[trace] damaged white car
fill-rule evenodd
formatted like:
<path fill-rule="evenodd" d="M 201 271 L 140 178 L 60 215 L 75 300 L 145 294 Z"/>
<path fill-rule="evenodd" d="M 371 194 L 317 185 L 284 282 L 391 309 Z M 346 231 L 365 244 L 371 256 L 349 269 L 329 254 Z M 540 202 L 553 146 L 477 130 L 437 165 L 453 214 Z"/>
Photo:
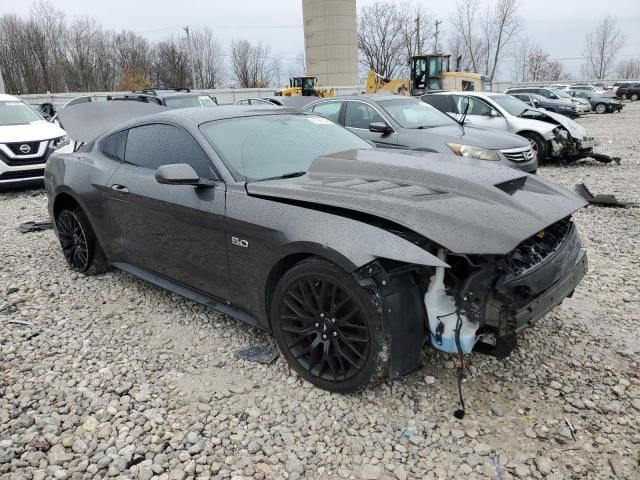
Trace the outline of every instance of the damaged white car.
<path fill-rule="evenodd" d="M 423 95 L 422 100 L 469 124 L 476 126 L 503 130 L 518 134 L 528 139 L 538 156 L 539 164 L 548 159 L 570 162 L 589 157 L 608 164 L 613 160 L 619 162 L 619 158 L 613 158 L 608 155 L 594 152 L 595 143 L 593 137 L 588 137 L 585 129 L 579 124 L 563 115 L 544 110 L 532 108 L 520 100 L 508 95 L 497 93 L 468 91 L 470 92 L 446 92 Z"/>

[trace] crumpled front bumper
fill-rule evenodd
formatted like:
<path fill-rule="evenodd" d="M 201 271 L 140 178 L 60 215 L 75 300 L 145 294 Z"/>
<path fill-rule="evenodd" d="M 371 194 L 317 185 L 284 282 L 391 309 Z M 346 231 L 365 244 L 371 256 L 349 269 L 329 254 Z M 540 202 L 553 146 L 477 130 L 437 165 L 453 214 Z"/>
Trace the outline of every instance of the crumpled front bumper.
<path fill-rule="evenodd" d="M 530 303 L 516 311 L 513 317 L 515 321 L 515 332 L 518 333 L 533 325 L 546 314 L 561 303 L 566 297 L 570 297 L 578 284 L 586 274 L 588 269 L 587 255 L 585 249 L 581 249 L 578 257 L 573 266 L 568 270 L 564 276 L 557 281 L 541 295 L 534 299 Z"/>

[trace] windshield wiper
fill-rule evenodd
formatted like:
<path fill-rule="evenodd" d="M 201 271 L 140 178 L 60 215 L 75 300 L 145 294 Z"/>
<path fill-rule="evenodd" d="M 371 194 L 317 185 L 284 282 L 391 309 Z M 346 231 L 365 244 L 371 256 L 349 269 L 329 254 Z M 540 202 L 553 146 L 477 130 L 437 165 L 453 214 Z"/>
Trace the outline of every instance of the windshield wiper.
<path fill-rule="evenodd" d="M 256 181 L 264 181 L 282 179 L 293 178 L 302 176 L 306 174 L 308 172 L 304 171 L 300 171 L 298 172 L 294 172 L 286 173 L 281 175 L 255 180 Z"/>

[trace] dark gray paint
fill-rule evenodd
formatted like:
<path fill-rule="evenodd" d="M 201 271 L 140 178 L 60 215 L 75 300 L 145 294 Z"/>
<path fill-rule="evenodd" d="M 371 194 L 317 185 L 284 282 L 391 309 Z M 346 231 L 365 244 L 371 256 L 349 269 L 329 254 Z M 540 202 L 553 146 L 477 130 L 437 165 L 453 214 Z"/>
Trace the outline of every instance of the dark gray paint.
<path fill-rule="evenodd" d="M 186 129 L 204 150 L 222 179 L 213 186 L 163 185 L 154 180 L 155 172 L 113 160 L 100 153 L 100 138 L 85 152 L 54 155 L 48 163 L 45 176 L 51 216 L 60 195 L 69 195 L 85 211 L 110 262 L 129 272 L 149 272 L 143 278 L 160 279 L 218 300 L 213 303 L 248 313 L 260 327 L 268 328 L 266 284 L 277 263 L 293 255 L 318 255 L 350 272 L 380 257 L 418 265 L 436 266 L 443 265 L 432 253 L 382 228 L 345 216 L 338 211 L 322 212 L 313 205 L 333 205 L 402 224 L 450 250 L 467 253 L 505 253 L 529 236 L 585 204 L 567 191 L 529 175 L 524 188 L 511 196 L 493 186 L 497 183 L 522 178 L 522 172 L 461 157 L 454 162 L 438 155 L 423 156 L 413 152 L 391 153 L 383 150 L 355 151 L 314 160 L 308 175 L 294 179 L 246 184 L 235 181 L 197 127 L 202 123 L 234 117 L 288 113 L 292 110 L 270 107 L 263 109 L 236 107 L 173 110 L 114 126 L 105 136 L 122 128 L 148 123 L 166 123 Z M 247 248 L 234 244 L 234 237 L 247 242 Z M 383 182 L 399 184 L 382 191 Z M 286 199 L 300 199 L 303 203 L 296 205 Z"/>
<path fill-rule="evenodd" d="M 307 175 L 296 179 L 252 183 L 247 186 L 249 193 L 277 198 L 288 198 L 352 209 L 396 222 L 454 252 L 472 254 L 506 254 L 520 242 L 585 205 L 584 201 L 569 191 L 539 178 L 497 165 L 489 165 L 482 161 L 461 158 L 454 162 L 444 155 L 399 152 L 388 150 L 359 150 L 339 153 L 329 157 L 318 158 L 313 162 Z M 524 187 L 511 195 L 499 189 L 495 185 L 523 177 L 527 178 Z"/>

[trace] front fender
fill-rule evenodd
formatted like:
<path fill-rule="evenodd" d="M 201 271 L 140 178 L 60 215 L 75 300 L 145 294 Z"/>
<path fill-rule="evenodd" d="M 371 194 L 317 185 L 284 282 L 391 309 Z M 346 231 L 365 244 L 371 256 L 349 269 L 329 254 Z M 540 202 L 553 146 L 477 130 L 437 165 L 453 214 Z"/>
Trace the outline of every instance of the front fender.
<path fill-rule="evenodd" d="M 236 305 L 242 305 L 262 323 L 267 324 L 267 313 L 265 307 L 265 293 L 271 272 L 282 260 L 292 256 L 319 256 L 335 263 L 347 272 L 351 272 L 379 258 L 383 258 L 416 265 L 448 267 L 448 265 L 424 249 L 382 228 L 336 214 L 280 201 L 250 196 L 232 191 L 227 191 L 227 242 L 229 264 L 232 286 L 229 300 Z M 243 242 L 244 248 L 236 245 L 231 241 L 232 236 Z"/>

